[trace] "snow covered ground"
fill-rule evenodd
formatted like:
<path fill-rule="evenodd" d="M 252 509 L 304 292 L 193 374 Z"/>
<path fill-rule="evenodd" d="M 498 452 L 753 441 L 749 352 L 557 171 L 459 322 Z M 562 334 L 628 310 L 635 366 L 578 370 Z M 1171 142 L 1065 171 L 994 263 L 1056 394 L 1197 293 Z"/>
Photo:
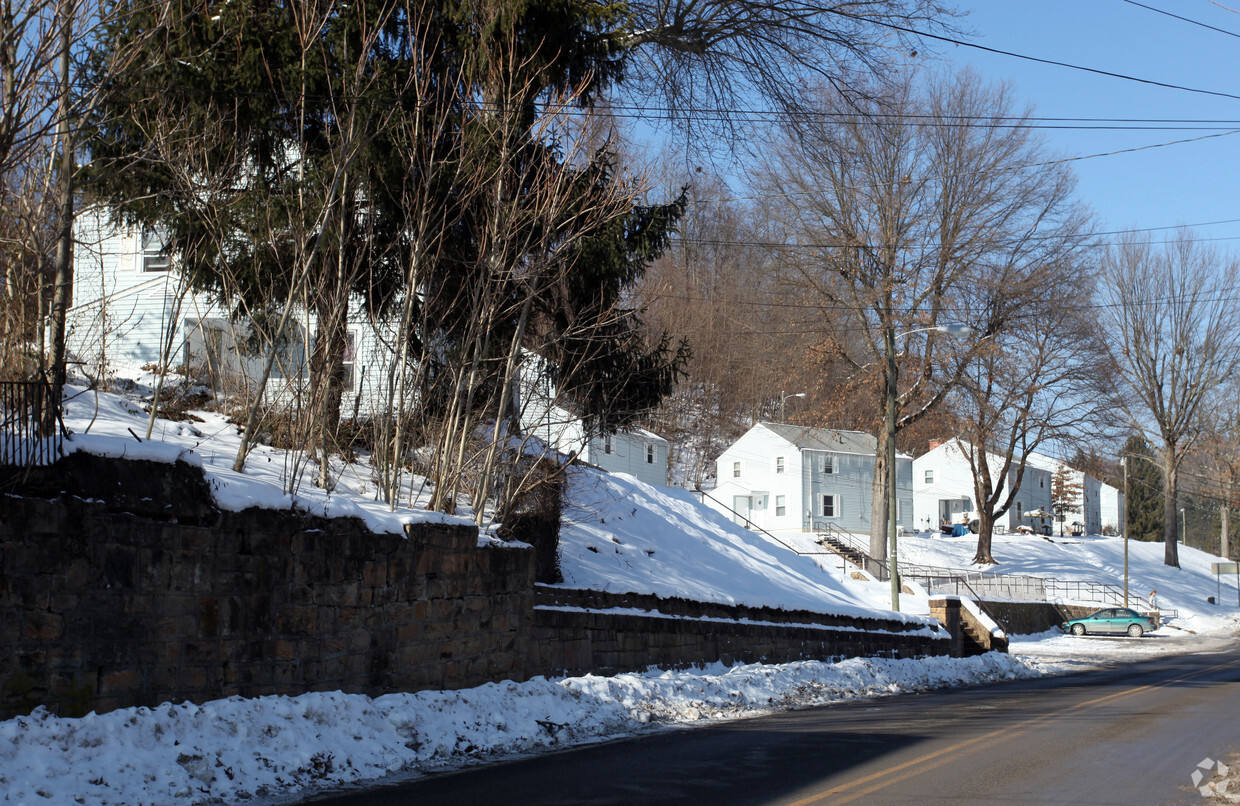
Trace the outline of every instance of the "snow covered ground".
<path fill-rule="evenodd" d="M 1208 555 L 1182 546 L 1180 570 L 1162 566 L 1162 545 L 1130 544 L 1132 591 L 1159 590 L 1160 604 L 1181 614 L 1171 625 L 1144 639 L 1079 639 L 1054 632 L 1013 638 L 1012 654 L 966 659 L 873 659 L 707 668 L 490 684 L 463 691 L 396 694 L 375 698 L 336 692 L 127 709 L 65 720 L 42 712 L 0 723 L 0 803 L 87 804 L 286 802 L 320 789 L 498 759 L 672 726 L 751 716 L 779 709 L 942 687 L 1069 672 L 1165 654 L 1222 648 L 1240 629 L 1240 607 L 1205 603 L 1216 592 Z M 682 491 L 650 487 L 630 478 L 575 470 L 561 540 L 566 585 L 848 614 L 889 613 L 888 585 L 856 581 L 837 558 L 802 554 L 729 523 Z M 83 392 L 70 403 L 65 418 L 76 450 L 166 461 L 182 458 L 204 467 L 221 507 L 297 507 L 327 515 L 361 516 L 374 530 L 399 533 L 404 522 L 439 518 L 466 523 L 468 516 L 439 515 L 417 507 L 421 479 L 410 479 L 413 507 L 392 509 L 377 501 L 366 461 L 338 467 L 341 479 L 331 494 L 312 486 L 304 457 L 260 446 L 242 474 L 230 470 L 239 439 L 236 429 L 219 414 L 197 413 L 203 422 L 157 422 L 151 441 L 136 440 L 145 430 L 145 413 L 124 397 Z M 1122 541 L 1112 538 L 1029 538 L 996 535 L 994 550 L 1002 572 L 1115 582 L 1122 571 Z M 901 540 L 902 561 L 969 569 L 973 539 L 921 535 Z M 925 619 L 926 597 L 905 596 L 902 619 Z"/>

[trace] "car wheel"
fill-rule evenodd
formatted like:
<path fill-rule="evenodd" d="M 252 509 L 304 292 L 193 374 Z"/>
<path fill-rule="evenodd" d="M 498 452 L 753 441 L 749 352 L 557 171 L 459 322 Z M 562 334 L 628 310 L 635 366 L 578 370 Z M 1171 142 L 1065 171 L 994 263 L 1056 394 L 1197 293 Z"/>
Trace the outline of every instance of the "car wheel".
<path fill-rule="evenodd" d="M 1129 637 L 1138 638 L 1143 635 L 1143 628 L 1138 624 L 1131 624 L 1127 630 L 1127 634 Z"/>
<path fill-rule="evenodd" d="M 1076 636 L 1080 636 L 1085 634 L 1086 630 L 1083 624 L 1077 623 L 1071 626 L 1071 633 Z"/>

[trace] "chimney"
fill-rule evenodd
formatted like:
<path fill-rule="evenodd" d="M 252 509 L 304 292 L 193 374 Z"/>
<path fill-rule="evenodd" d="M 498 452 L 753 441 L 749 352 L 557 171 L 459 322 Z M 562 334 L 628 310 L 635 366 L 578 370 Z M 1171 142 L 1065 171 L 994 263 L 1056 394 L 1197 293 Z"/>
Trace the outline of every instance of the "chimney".
<path fill-rule="evenodd" d="M 937 439 L 929 440 L 928 450 L 933 450 L 941 446 L 945 441 Z"/>

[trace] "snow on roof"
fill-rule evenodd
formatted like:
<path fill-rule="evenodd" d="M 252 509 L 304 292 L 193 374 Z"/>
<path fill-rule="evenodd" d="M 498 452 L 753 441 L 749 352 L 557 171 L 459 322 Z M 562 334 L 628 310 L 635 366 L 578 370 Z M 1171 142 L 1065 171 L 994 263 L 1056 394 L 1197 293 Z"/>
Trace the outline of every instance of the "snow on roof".
<path fill-rule="evenodd" d="M 875 455 L 877 440 L 873 435 L 864 432 L 814 427 L 797 426 L 783 423 L 769 423 L 763 422 L 754 427 L 764 427 L 802 450 L 818 450 L 868 456 Z M 912 458 L 901 451 L 898 455 L 902 458 Z"/>

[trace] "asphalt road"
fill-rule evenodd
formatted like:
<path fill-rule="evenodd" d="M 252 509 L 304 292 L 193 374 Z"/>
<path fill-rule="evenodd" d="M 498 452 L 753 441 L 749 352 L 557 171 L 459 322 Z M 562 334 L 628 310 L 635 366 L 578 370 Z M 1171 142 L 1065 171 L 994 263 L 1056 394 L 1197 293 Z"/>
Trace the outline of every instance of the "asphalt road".
<path fill-rule="evenodd" d="M 703 728 L 677 730 L 415 780 L 404 784 L 314 799 L 315 806 L 549 805 L 722 804 L 805 806 L 824 804 L 1203 804 L 1189 779 L 1198 762 L 1240 750 L 1240 650 L 1165 658 L 1099 672 L 826 706 Z"/>

